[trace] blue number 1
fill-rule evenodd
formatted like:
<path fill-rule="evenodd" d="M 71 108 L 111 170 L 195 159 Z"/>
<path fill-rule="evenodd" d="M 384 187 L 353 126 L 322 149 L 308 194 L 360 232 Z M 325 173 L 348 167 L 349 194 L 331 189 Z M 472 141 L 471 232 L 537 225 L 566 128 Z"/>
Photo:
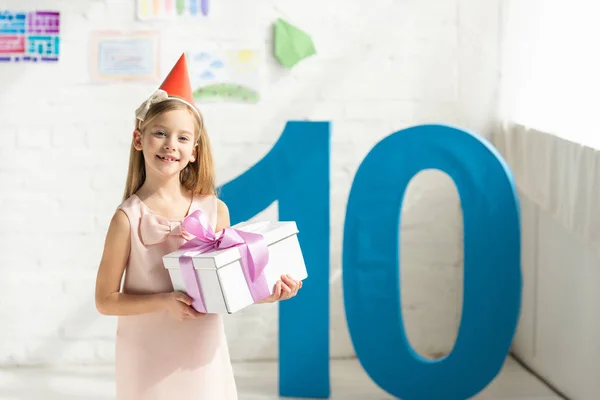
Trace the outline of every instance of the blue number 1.
<path fill-rule="evenodd" d="M 279 307 L 279 391 L 281 396 L 300 397 L 330 397 L 329 373 L 329 219 L 330 207 L 329 200 L 329 171 L 330 137 L 329 122 L 289 122 L 278 141 L 266 156 L 242 175 L 222 187 L 222 197 L 230 209 L 232 224 L 249 219 L 278 200 L 280 220 L 296 221 L 299 231 L 298 236 L 308 272 L 308 279 L 296 298 L 282 302 Z"/>
<path fill-rule="evenodd" d="M 429 125 L 411 128 L 394 133 L 377 144 L 364 160 L 355 177 L 348 202 L 343 243 L 343 279 L 344 301 L 348 325 L 355 351 L 366 372 L 382 388 L 397 397 L 408 400 L 461 400 L 472 397 L 489 384 L 501 369 L 513 338 L 519 314 L 521 295 L 519 203 L 510 171 L 493 147 L 470 133 L 445 126 Z M 440 360 L 426 360 L 411 349 L 405 333 L 400 304 L 399 261 L 399 233 L 401 206 L 407 185 L 418 172 L 430 168 L 444 171 L 455 181 L 461 201 L 464 220 L 464 286 L 462 319 L 454 348 L 448 356 Z"/>

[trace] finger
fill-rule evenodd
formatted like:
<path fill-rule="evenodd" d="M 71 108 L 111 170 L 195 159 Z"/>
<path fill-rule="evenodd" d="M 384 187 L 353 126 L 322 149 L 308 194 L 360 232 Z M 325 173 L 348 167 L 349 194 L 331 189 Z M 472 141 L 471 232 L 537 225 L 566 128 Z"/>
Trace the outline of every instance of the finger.
<path fill-rule="evenodd" d="M 282 284 L 282 294 L 285 295 L 286 295 L 292 292 L 293 290 L 287 284 L 283 283 Z"/>
<path fill-rule="evenodd" d="M 280 280 L 282 284 L 282 289 L 284 292 L 286 288 L 290 290 L 290 292 L 294 283 L 287 275 L 282 275 Z"/>
<path fill-rule="evenodd" d="M 297 284 L 295 280 L 293 280 L 289 275 L 285 275 L 284 274 L 283 279 L 286 285 L 290 288 L 293 293 L 296 289 Z"/>
<path fill-rule="evenodd" d="M 286 286 L 288 290 L 282 292 L 282 294 L 286 296 L 288 298 L 292 297 L 295 292 L 295 288 L 291 287 L 286 285 Z"/>
<path fill-rule="evenodd" d="M 193 301 L 193 299 L 186 294 L 181 292 L 176 292 L 176 299 L 179 301 L 184 303 L 188 305 L 191 305 Z"/>
<path fill-rule="evenodd" d="M 183 312 L 185 317 L 188 319 L 193 319 L 197 318 L 199 315 L 203 315 L 201 313 L 197 312 L 194 308 L 190 307 L 187 307 Z"/>
<path fill-rule="evenodd" d="M 290 298 L 293 292 L 291 288 L 286 285 L 282 285 L 282 293 L 280 299 L 281 300 L 285 300 Z"/>
<path fill-rule="evenodd" d="M 295 296 L 298 291 L 300 287 L 301 281 L 297 281 L 293 279 L 290 275 L 287 275 L 291 283 L 287 285 L 292 289 L 292 297 Z"/>
<path fill-rule="evenodd" d="M 204 313 L 199 312 L 192 308 L 190 308 L 190 314 L 192 318 L 197 318 L 207 315 Z"/>
<path fill-rule="evenodd" d="M 270 301 L 273 302 L 278 301 L 282 296 L 284 292 L 284 286 L 285 286 L 282 281 L 278 281 L 276 285 L 275 289 L 273 293 L 270 297 Z"/>

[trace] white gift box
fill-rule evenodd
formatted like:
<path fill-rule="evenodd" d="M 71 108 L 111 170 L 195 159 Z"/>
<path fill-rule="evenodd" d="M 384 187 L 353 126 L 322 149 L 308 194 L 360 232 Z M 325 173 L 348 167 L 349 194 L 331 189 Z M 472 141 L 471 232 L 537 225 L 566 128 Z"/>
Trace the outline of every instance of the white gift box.
<path fill-rule="evenodd" d="M 233 313 L 254 303 L 252 296 L 246 281 L 240 260 L 240 250 L 236 247 L 213 250 L 193 256 L 192 261 L 201 289 L 205 307 L 207 313 Z M 235 225 L 231 228 L 262 234 L 268 246 L 269 260 L 263 272 L 271 295 L 277 281 L 281 279 L 281 275 L 287 274 L 296 280 L 304 280 L 308 276 L 304 260 L 297 236 L 298 230 L 295 222 L 259 222 L 246 222 Z M 168 254 L 163 257 L 163 265 L 168 271 L 175 291 L 187 292 L 181 273 L 179 263 L 179 257 L 190 250 L 181 249 Z"/>

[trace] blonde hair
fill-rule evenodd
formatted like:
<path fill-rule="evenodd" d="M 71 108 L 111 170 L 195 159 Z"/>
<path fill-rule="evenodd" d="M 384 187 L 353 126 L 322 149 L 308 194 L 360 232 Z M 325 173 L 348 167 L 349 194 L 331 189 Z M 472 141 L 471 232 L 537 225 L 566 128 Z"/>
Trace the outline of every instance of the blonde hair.
<path fill-rule="evenodd" d="M 144 121 L 136 120 L 135 127 L 143 134 L 143 129 L 154 119 L 165 112 L 184 109 L 189 111 L 194 118 L 195 134 L 195 146 L 197 146 L 197 156 L 194 162 L 190 162 L 180 173 L 180 183 L 194 194 L 203 195 L 216 195 L 215 180 L 215 171 L 210 142 L 204 126 L 204 122 L 200 112 L 196 113 L 190 106 L 176 99 L 171 98 L 152 105 L 148 112 Z M 123 199 L 125 200 L 138 191 L 145 181 L 146 176 L 145 163 L 143 153 L 136 149 L 132 140 L 128 171 Z"/>

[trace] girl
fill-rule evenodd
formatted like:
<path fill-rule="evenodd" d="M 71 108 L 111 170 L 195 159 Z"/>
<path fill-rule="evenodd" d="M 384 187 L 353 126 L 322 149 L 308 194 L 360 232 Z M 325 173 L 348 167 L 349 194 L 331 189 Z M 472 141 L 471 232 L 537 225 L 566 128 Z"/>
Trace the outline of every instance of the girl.
<path fill-rule="evenodd" d="M 103 315 L 118 315 L 116 342 L 116 386 L 118 399 L 135 400 L 189 399 L 224 400 L 237 399 L 237 392 L 221 316 L 214 314 L 200 314 L 191 307 L 191 298 L 184 293 L 174 292 L 168 273 L 162 264 L 162 256 L 175 250 L 190 238 L 181 225 L 183 218 L 198 209 L 209 217 L 213 230 L 218 231 L 230 226 L 227 206 L 216 197 L 213 159 L 201 115 L 194 106 L 185 57 L 182 55 L 157 92 L 141 105 L 136 112 L 136 127 L 133 137 L 124 198 L 111 220 L 97 277 L 95 298 L 97 308 Z M 294 297 L 302 284 L 284 275 L 272 295 L 260 302 L 273 302 Z M 121 279 L 126 273 L 121 292 Z"/>

